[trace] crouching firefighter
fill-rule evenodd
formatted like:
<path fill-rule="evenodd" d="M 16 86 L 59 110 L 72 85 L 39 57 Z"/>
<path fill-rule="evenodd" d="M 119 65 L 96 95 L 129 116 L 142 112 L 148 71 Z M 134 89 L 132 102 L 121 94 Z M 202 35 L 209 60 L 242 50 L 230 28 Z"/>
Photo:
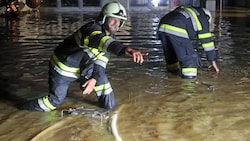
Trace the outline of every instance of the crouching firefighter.
<path fill-rule="evenodd" d="M 114 33 L 117 32 L 120 27 L 122 27 L 127 18 L 126 10 L 119 2 L 112 2 L 106 4 L 102 9 L 97 19 L 84 25 L 70 36 L 68 37 L 55 49 L 50 61 L 49 68 L 49 95 L 30 101 L 20 106 L 23 109 L 37 111 L 51 111 L 56 109 L 64 100 L 66 96 L 69 85 L 71 83 L 79 80 L 81 89 L 83 94 L 90 94 L 94 90 L 97 96 L 100 106 L 107 109 L 113 109 L 116 105 L 115 96 L 105 71 L 111 53 L 118 55 L 128 55 L 132 57 L 134 62 L 139 63 L 143 63 L 143 56 L 149 53 L 143 53 L 132 48 L 126 47 L 119 42 L 115 40 L 115 36 Z"/>
<path fill-rule="evenodd" d="M 184 78 L 196 78 L 198 73 L 198 69 L 201 65 L 201 60 L 194 47 L 194 40 L 199 41 L 206 54 L 207 59 L 210 64 L 209 67 L 214 69 L 218 74 L 219 70 L 216 63 L 217 57 L 214 43 L 212 40 L 212 35 L 210 32 L 209 25 L 212 19 L 211 13 L 207 10 L 199 6 L 191 0 L 178 0 L 178 7 L 161 18 L 157 32 L 158 36 L 162 43 L 165 59 L 167 66 L 167 70 L 171 72 L 177 72 L 180 68 L 181 76 Z"/>

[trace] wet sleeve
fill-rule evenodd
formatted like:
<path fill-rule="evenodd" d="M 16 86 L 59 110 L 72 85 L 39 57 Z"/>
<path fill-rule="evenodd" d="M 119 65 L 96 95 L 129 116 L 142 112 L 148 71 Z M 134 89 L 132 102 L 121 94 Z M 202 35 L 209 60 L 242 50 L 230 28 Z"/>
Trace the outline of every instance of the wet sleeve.
<path fill-rule="evenodd" d="M 107 47 L 108 52 L 112 52 L 114 54 L 119 55 L 117 56 L 125 55 L 125 49 L 128 47 L 125 47 L 122 43 L 115 41 L 111 43 L 108 48 Z"/>
<path fill-rule="evenodd" d="M 100 77 L 104 74 L 105 74 L 105 68 L 102 67 L 96 64 L 94 64 L 93 73 L 92 74 L 92 78 L 96 79 L 94 80 L 99 80 Z"/>
<path fill-rule="evenodd" d="M 113 37 L 101 34 L 96 34 L 98 35 L 92 36 L 94 37 L 89 40 L 89 46 L 97 48 L 101 51 L 107 51 L 119 56 L 125 54 L 125 49 L 128 47 L 126 47 L 120 42 L 116 41 Z"/>
<path fill-rule="evenodd" d="M 101 26 L 96 24 L 91 24 L 93 25 L 86 26 L 83 28 L 82 28 L 81 32 L 83 36 L 81 39 L 82 39 L 82 44 L 89 47 L 99 49 L 97 50 L 106 52 L 107 51 L 119 56 L 125 54 L 125 49 L 128 47 L 126 47 L 120 42 L 115 39 L 114 35 L 112 36 L 106 35 L 102 30 Z"/>
<path fill-rule="evenodd" d="M 198 32 L 198 37 L 205 52 L 206 52 L 207 60 L 210 61 L 215 61 L 217 57 L 217 52 L 215 50 L 215 44 L 212 38 L 212 33 L 210 31 L 209 27 L 209 23 L 206 19 L 202 18 L 201 22 L 202 26 L 202 30 Z"/>
<path fill-rule="evenodd" d="M 210 62 L 212 61 L 216 61 L 217 59 L 217 52 L 214 50 L 210 50 L 212 51 L 206 51 L 207 60 Z"/>

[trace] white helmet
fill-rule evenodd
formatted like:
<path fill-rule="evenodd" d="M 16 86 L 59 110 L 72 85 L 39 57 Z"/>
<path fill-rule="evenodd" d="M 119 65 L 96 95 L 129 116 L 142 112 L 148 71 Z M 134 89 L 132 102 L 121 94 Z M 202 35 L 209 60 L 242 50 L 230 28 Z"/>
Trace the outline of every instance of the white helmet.
<path fill-rule="evenodd" d="M 121 23 L 120 27 L 124 25 L 125 21 L 127 20 L 127 16 L 126 9 L 118 2 L 112 2 L 105 4 L 99 16 L 98 15 L 98 19 L 100 23 L 100 24 L 104 24 L 107 17 L 112 17 L 116 18 L 121 19 Z"/>
<path fill-rule="evenodd" d="M 212 16 L 211 12 L 207 9 L 203 8 L 203 10 L 208 17 L 208 20 L 211 25 L 212 20 Z"/>

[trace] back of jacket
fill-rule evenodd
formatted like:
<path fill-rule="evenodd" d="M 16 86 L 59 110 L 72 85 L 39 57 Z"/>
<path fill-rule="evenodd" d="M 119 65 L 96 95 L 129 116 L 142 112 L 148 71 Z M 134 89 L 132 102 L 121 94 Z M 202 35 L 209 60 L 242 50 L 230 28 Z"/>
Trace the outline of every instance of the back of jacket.
<path fill-rule="evenodd" d="M 163 17 L 161 19 L 159 25 L 159 29 L 163 24 L 170 25 L 171 27 L 170 31 L 166 31 L 168 30 L 167 28 L 165 32 L 171 34 L 175 36 L 179 36 L 179 30 L 183 30 L 180 32 L 184 33 L 186 32 L 187 36 L 183 38 L 187 38 L 195 43 L 194 41 L 198 41 L 202 46 L 206 52 L 207 59 L 208 61 L 212 61 L 216 60 L 216 55 L 214 43 L 212 39 L 212 36 L 210 32 L 209 21 L 209 17 L 207 16 L 202 8 L 195 7 L 191 7 L 179 6 L 174 10 L 168 13 Z"/>
<path fill-rule="evenodd" d="M 195 31 L 194 26 L 192 22 L 191 18 L 186 12 L 183 6 L 179 6 L 174 10 L 170 12 L 163 17 L 161 18 L 159 26 L 161 24 L 168 24 L 177 27 L 182 28 L 187 30 L 189 37 L 191 40 L 194 39 L 198 39 L 197 34 L 199 33 L 197 32 L 203 33 L 210 32 L 208 18 L 205 14 L 202 8 L 191 8 L 195 10 L 198 18 L 201 24 L 202 28 L 203 29 L 199 31 Z"/>

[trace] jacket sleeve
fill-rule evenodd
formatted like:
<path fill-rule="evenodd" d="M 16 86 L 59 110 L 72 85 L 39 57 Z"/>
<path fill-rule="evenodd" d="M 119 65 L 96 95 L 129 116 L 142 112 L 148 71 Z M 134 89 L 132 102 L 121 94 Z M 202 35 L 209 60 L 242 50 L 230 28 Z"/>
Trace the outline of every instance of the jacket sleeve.
<path fill-rule="evenodd" d="M 92 47 L 98 48 L 99 51 L 110 52 L 116 55 L 121 56 L 119 55 L 124 55 L 125 53 L 125 51 L 126 47 L 120 42 L 116 41 L 113 37 L 105 35 L 101 33 L 102 34 L 98 34 L 94 36 L 94 37 L 89 40 L 89 46 Z"/>
<path fill-rule="evenodd" d="M 207 60 L 210 61 L 215 61 L 216 59 L 216 54 L 214 41 L 212 39 L 212 35 L 209 28 L 209 23 L 207 19 L 206 18 L 202 18 L 201 22 L 202 26 L 202 30 L 198 32 L 198 37 L 205 52 L 206 52 Z"/>
<path fill-rule="evenodd" d="M 94 78 L 95 80 L 99 80 L 104 73 L 105 75 L 105 68 L 102 67 L 96 64 L 94 64 L 94 66 L 92 76 L 91 78 Z"/>
<path fill-rule="evenodd" d="M 101 54 L 96 58 L 97 59 L 93 61 L 93 72 L 91 78 L 93 78 L 97 80 L 101 80 L 100 79 L 104 74 L 105 76 L 105 70 L 110 57 L 110 53 L 106 52 L 105 54 Z"/>
<path fill-rule="evenodd" d="M 106 52 L 107 51 L 117 55 L 124 55 L 126 47 L 121 43 L 117 41 L 111 36 L 105 34 L 105 32 L 101 26 L 102 25 L 100 25 L 96 23 L 92 23 L 87 26 L 83 27 L 81 31 L 82 34 L 81 41 L 82 46 L 94 48 L 98 49 L 100 52 L 102 51 Z"/>

